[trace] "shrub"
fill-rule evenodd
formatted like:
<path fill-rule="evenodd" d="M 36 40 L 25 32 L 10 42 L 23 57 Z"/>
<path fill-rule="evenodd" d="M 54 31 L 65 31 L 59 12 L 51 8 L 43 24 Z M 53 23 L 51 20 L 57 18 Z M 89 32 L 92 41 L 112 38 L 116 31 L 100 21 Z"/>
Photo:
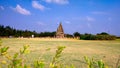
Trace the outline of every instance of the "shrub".
<path fill-rule="evenodd" d="M 93 58 L 91 59 L 86 56 L 84 56 L 85 62 L 86 60 L 87 66 L 89 68 L 107 68 L 109 67 L 104 65 L 106 64 L 101 60 L 95 61 Z"/>
<path fill-rule="evenodd" d="M 16 53 L 12 56 L 9 55 L 7 51 L 8 51 L 9 47 L 5 47 L 1 46 L 1 45 L 1 41 L 0 42 L 1 49 L 0 47 L 0 68 L 2 68 L 3 64 L 4 65 L 8 68 L 29 68 L 33 66 L 31 66 L 26 64 L 25 60 L 24 62 L 25 59 L 24 54 L 25 56 L 28 52 L 29 54 L 29 48 L 28 50 L 29 46 L 30 45 L 26 45 L 22 47 L 24 48 L 21 48 L 19 52 Z M 65 46 L 58 46 L 57 51 L 56 49 L 56 53 L 51 62 L 49 66 L 49 68 L 63 68 L 61 67 L 66 68 L 74 68 L 74 66 L 73 65 L 69 66 L 65 66 L 58 62 L 58 61 L 61 56 L 62 51 L 64 50 Z M 35 60 L 33 64 L 34 66 L 32 67 L 37 68 L 45 68 L 45 62 L 42 60 L 36 60 L 36 62 Z M 5 58 L 8 60 L 3 59 L 1 58 Z"/>
<path fill-rule="evenodd" d="M 115 36 L 109 35 L 96 35 L 89 34 L 85 35 L 82 35 L 81 34 L 80 39 L 87 40 L 115 40 L 117 38 Z"/>

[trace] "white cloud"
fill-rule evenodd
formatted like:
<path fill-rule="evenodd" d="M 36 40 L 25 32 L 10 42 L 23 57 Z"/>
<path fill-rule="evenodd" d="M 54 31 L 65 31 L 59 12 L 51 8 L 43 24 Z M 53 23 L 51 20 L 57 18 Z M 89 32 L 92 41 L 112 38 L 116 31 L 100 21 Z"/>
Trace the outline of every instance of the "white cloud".
<path fill-rule="evenodd" d="M 108 14 L 108 13 L 100 11 L 95 11 L 91 13 L 94 14 L 99 14 L 104 15 Z"/>
<path fill-rule="evenodd" d="M 68 21 L 65 21 L 66 24 L 70 24 L 72 22 Z"/>
<path fill-rule="evenodd" d="M 13 8 L 14 10 L 21 14 L 26 15 L 31 15 L 30 11 L 29 11 L 24 8 L 22 8 L 19 4 L 15 7 L 17 8 Z"/>
<path fill-rule="evenodd" d="M 3 10 L 4 10 L 4 7 L 2 6 L 0 6 L 0 9 Z"/>
<path fill-rule="evenodd" d="M 44 6 L 40 4 L 36 1 L 32 1 L 32 6 L 35 8 L 43 11 L 45 8 Z"/>
<path fill-rule="evenodd" d="M 38 21 L 37 24 L 41 26 L 45 26 L 46 24 L 44 22 Z"/>
<path fill-rule="evenodd" d="M 52 3 L 61 4 L 68 4 L 70 2 L 67 0 L 44 0 L 48 3 Z"/>
<path fill-rule="evenodd" d="M 86 18 L 88 22 L 92 22 L 96 20 L 95 19 L 91 17 L 87 16 L 86 17 Z"/>

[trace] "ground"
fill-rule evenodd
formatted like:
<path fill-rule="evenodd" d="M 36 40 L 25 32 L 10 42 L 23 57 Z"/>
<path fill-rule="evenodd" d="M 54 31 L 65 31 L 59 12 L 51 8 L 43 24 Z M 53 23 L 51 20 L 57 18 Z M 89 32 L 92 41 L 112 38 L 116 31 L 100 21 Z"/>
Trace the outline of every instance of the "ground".
<path fill-rule="evenodd" d="M 30 49 L 31 53 L 26 56 L 27 58 L 27 60 L 25 60 L 29 63 L 32 63 L 34 60 L 41 59 L 41 58 L 48 63 L 45 64 L 49 64 L 52 59 L 53 55 L 54 57 L 55 51 L 57 48 L 57 46 L 66 46 L 66 47 L 63 52 L 62 54 L 61 61 L 64 64 L 74 64 L 76 68 L 86 68 L 86 65 L 83 57 L 86 56 L 90 57 L 94 57 L 97 61 L 97 59 L 102 59 L 107 65 L 111 67 L 115 67 L 115 65 L 118 59 L 118 57 L 120 54 L 120 40 L 108 41 L 97 41 L 99 40 L 95 41 L 91 40 L 92 41 L 87 40 L 83 40 L 69 39 L 62 39 L 46 38 L 2 38 L 2 45 L 4 46 L 8 46 L 10 47 L 9 51 L 11 54 L 15 54 L 14 53 L 19 51 L 20 48 L 22 48 L 22 46 L 28 44 L 26 45 L 30 45 Z M 46 51 L 47 48 L 48 50 L 48 48 L 52 49 L 50 51 Z"/>

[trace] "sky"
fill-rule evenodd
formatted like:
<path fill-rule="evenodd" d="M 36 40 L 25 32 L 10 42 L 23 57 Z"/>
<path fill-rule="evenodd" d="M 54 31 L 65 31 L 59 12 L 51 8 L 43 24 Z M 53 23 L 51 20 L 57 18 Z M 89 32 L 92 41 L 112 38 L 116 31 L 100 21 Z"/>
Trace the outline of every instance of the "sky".
<path fill-rule="evenodd" d="M 95 34 L 103 32 L 106 32 L 110 34 L 120 36 L 120 0 L 0 0 L 0 25 L 9 26 L 15 28 L 15 29 L 26 30 L 34 31 L 39 32 L 43 32 L 47 31 L 49 32 L 56 31 L 59 24 L 61 22 L 63 26 L 65 34 L 66 33 L 73 34 L 74 32 L 78 32 L 82 34 L 87 33 Z"/>

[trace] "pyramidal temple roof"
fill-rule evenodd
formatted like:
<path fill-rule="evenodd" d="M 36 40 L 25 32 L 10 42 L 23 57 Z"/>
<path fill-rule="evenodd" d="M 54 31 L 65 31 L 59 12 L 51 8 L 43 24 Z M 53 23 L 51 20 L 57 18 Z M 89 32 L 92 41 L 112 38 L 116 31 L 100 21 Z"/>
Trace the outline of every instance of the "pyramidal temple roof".
<path fill-rule="evenodd" d="M 58 38 L 64 38 L 64 31 L 62 25 L 62 23 L 60 23 L 58 29 L 57 27 L 56 36 Z"/>
<path fill-rule="evenodd" d="M 59 26 L 57 29 L 57 31 L 64 32 L 61 22 Z"/>

